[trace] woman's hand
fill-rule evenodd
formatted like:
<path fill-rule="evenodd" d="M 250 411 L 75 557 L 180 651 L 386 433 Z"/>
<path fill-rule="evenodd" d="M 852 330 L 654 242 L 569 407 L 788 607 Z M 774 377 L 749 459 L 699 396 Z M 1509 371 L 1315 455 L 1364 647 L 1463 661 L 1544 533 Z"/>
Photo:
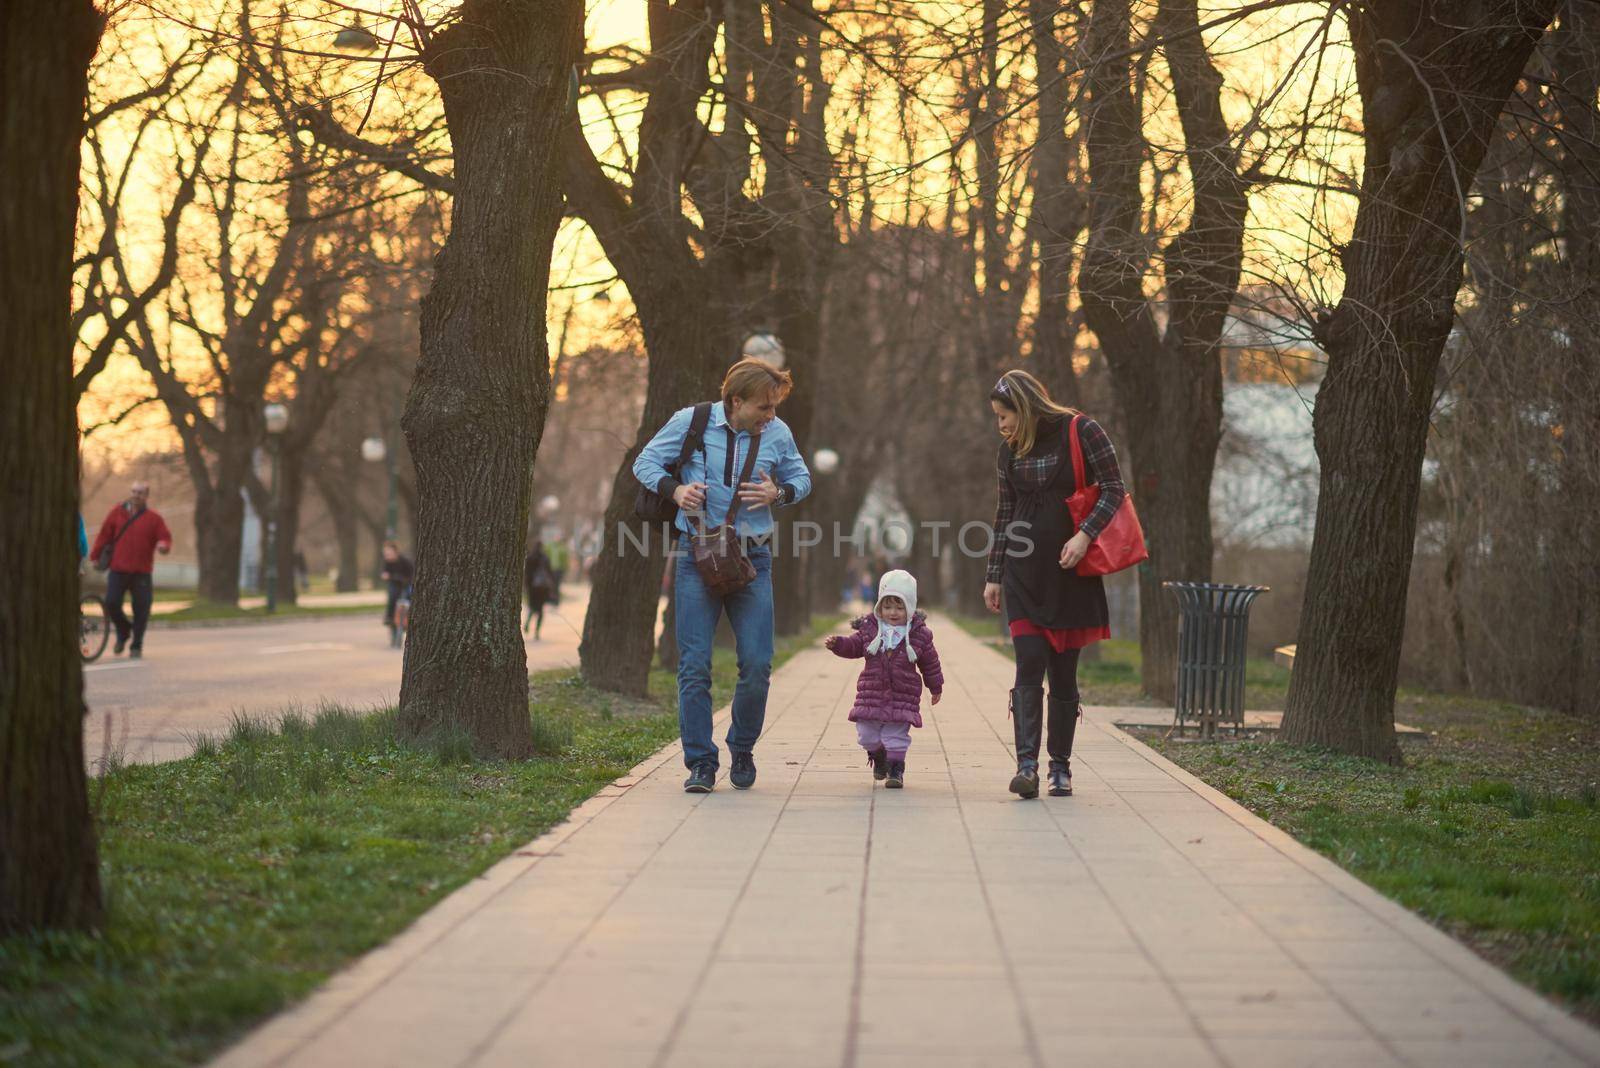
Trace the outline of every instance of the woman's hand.
<path fill-rule="evenodd" d="M 1076 567 L 1083 559 L 1091 543 L 1089 536 L 1080 529 L 1063 547 L 1060 558 L 1060 565 L 1063 570 L 1069 570 Z"/>
<path fill-rule="evenodd" d="M 985 583 L 983 594 L 984 603 L 991 613 L 998 613 L 1000 609 L 1001 587 L 1000 583 Z"/>
<path fill-rule="evenodd" d="M 931 704 L 936 705 L 939 703 L 942 695 L 940 692 L 936 692 L 931 695 Z"/>
<path fill-rule="evenodd" d="M 824 642 L 825 648 L 831 651 L 835 650 L 838 645 L 842 640 L 842 636 L 838 635 L 829 635 Z"/>

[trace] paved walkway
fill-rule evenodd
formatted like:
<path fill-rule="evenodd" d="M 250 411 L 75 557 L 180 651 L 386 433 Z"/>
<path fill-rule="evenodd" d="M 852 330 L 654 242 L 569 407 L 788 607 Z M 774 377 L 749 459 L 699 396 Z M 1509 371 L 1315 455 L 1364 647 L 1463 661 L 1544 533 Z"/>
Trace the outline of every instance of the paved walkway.
<path fill-rule="evenodd" d="M 275 717 L 290 706 L 312 715 L 323 701 L 359 709 L 393 704 L 401 684 L 402 653 L 389 647 L 389 633 L 381 622 L 383 597 L 368 612 L 314 616 L 284 616 L 275 621 L 233 625 L 151 629 L 146 636 L 144 659 L 132 660 L 107 651 L 100 660 L 84 667 L 89 714 L 85 720 L 85 760 L 97 772 L 110 752 L 126 763 L 151 763 L 181 758 L 191 753 L 198 735 L 226 733 L 237 713 Z M 576 665 L 589 585 L 564 585 L 562 604 L 546 609 L 541 641 L 524 638 L 530 672 Z"/>
<path fill-rule="evenodd" d="M 1600 1035 L 1512 982 L 1460 946 L 1110 726 L 1115 710 L 1093 710 L 1079 734 L 1073 798 L 1019 802 L 1004 792 L 1011 770 L 1005 698 L 1012 666 L 1002 655 L 935 620 L 950 691 L 913 740 L 906 791 L 874 789 L 846 719 L 855 666 L 819 650 L 798 655 L 775 678 L 755 790 L 683 795 L 681 757 L 673 745 L 578 810 L 569 822 L 506 860 L 220 1059 L 223 1065 L 792 1066 L 1120 1065 L 1341 1065 L 1572 1065 L 1600 1063 Z"/>

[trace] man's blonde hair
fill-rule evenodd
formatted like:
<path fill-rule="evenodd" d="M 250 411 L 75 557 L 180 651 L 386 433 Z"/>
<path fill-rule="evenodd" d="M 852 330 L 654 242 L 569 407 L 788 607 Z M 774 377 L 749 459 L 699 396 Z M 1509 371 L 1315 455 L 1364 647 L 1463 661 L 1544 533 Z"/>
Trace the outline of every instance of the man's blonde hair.
<path fill-rule="evenodd" d="M 779 369 L 758 359 L 746 358 L 737 362 L 727 371 L 722 386 L 722 401 L 729 406 L 734 398 L 749 400 L 761 394 L 772 393 L 774 403 L 781 403 L 793 388 L 792 374 L 787 370 Z"/>

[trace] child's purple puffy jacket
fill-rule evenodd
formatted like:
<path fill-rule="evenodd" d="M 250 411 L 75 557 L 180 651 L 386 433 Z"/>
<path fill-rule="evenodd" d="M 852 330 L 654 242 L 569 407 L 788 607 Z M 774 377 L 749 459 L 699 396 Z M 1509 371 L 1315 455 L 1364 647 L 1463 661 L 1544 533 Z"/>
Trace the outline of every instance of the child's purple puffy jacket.
<path fill-rule="evenodd" d="M 848 718 L 852 721 L 865 720 L 908 723 L 921 728 L 920 704 L 924 678 L 931 694 L 941 694 L 944 681 L 931 630 L 926 624 L 925 615 L 919 611 L 913 617 L 908 640 L 918 656 L 915 664 L 908 658 L 904 642 L 892 651 L 866 655 L 865 650 L 878 633 L 877 616 L 867 615 L 852 621 L 853 633 L 842 638 L 832 652 L 844 658 L 866 658 L 858 683 L 856 699 Z"/>

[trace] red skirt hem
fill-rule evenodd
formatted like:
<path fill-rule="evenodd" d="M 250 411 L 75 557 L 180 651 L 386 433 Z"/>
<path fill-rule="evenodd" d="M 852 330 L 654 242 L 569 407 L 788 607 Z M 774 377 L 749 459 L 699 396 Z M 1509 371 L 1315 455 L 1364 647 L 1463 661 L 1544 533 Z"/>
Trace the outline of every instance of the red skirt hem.
<path fill-rule="evenodd" d="M 1080 649 L 1101 640 L 1109 639 L 1111 635 L 1109 626 L 1077 628 L 1045 628 L 1026 620 L 1014 620 L 1009 625 L 1010 635 L 1014 638 L 1021 635 L 1039 636 L 1046 638 L 1057 653 L 1072 649 Z"/>

